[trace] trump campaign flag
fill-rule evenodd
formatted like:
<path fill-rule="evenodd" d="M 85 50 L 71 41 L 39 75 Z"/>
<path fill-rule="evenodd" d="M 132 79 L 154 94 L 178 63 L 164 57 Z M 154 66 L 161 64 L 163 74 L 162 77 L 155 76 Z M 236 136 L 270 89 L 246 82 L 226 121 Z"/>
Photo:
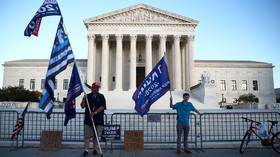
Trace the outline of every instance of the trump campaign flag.
<path fill-rule="evenodd" d="M 142 116 L 148 112 L 151 105 L 167 92 L 170 88 L 170 81 L 169 77 L 167 64 L 165 56 L 157 63 L 157 64 L 152 70 L 145 78 L 138 88 L 134 93 L 132 98 L 135 102 L 135 110 Z"/>
<path fill-rule="evenodd" d="M 33 35 L 38 36 L 38 32 L 40 27 L 40 22 L 41 24 L 42 17 L 54 15 L 61 15 L 61 13 L 57 2 L 55 1 L 57 0 L 45 0 L 41 7 L 38 10 L 35 15 L 31 20 L 27 26 L 24 32 L 24 35 L 30 37 L 33 33 Z"/>
<path fill-rule="evenodd" d="M 61 16 L 57 31 L 49 63 L 43 90 L 39 106 L 42 109 L 47 113 L 47 118 L 50 119 L 50 116 L 52 112 L 54 101 L 54 97 L 55 79 L 56 75 L 66 69 L 67 65 L 75 61 L 74 56 L 74 55 L 67 35 L 64 30 L 63 25 L 63 19 Z"/>
<path fill-rule="evenodd" d="M 30 103 L 28 103 L 23 112 L 16 122 L 16 123 L 13 130 L 13 135 L 12 133 L 11 139 L 14 140 L 16 136 L 20 133 L 24 126 L 24 118 L 28 108 L 29 104 Z"/>
<path fill-rule="evenodd" d="M 76 112 L 76 97 L 77 97 L 83 92 L 84 92 L 81 81 L 79 73 L 77 67 L 76 62 L 73 67 L 71 78 L 67 95 L 67 97 L 65 105 L 65 117 L 64 126 L 66 126 L 67 125 L 69 120 L 73 118 L 75 118 Z"/>

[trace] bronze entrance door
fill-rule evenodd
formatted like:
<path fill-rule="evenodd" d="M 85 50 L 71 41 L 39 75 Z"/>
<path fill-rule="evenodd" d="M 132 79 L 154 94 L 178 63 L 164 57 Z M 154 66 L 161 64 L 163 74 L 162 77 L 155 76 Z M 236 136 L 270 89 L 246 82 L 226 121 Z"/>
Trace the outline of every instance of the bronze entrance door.
<path fill-rule="evenodd" d="M 137 88 L 138 88 L 140 84 L 141 84 L 145 77 L 145 67 L 136 67 L 136 82 Z"/>

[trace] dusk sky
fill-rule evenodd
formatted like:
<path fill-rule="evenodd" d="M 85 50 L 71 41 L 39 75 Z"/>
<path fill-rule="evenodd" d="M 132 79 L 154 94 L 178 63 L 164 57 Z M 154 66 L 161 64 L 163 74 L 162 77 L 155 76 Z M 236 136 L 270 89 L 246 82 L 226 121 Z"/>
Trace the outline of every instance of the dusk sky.
<path fill-rule="evenodd" d="M 87 32 L 86 28 L 83 22 L 84 19 L 142 3 L 157 8 L 197 20 L 200 22 L 195 30 L 194 53 L 194 58 L 201 60 L 247 60 L 271 63 L 275 66 L 273 71 L 275 88 L 280 88 L 280 22 L 280 0 L 119 0 L 57 0 L 64 19 L 64 23 L 76 59 L 83 59 L 87 58 L 88 49 Z M 38 37 L 24 37 L 24 31 L 27 25 L 43 3 L 43 0 L 0 0 L 0 23 L 1 27 L 0 32 L 0 61 L 1 65 L 6 61 L 26 59 L 49 59 L 52 49 L 56 31 L 59 21 L 59 16 L 52 16 L 44 17 L 42 21 Z M 2 87 L 3 73 L 3 66 L 0 67 L 0 87 Z"/>

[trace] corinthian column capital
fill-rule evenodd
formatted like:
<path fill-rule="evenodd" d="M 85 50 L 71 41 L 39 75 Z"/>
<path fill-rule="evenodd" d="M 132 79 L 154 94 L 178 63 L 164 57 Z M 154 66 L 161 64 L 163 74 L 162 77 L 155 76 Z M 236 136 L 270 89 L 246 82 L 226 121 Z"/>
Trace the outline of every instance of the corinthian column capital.
<path fill-rule="evenodd" d="M 115 35 L 116 37 L 117 42 L 118 41 L 123 39 L 123 34 L 117 34 Z"/>
<path fill-rule="evenodd" d="M 193 35 L 188 35 L 188 41 L 194 41 L 195 36 Z"/>
<path fill-rule="evenodd" d="M 137 34 L 131 34 L 129 35 L 131 40 L 136 41 L 137 37 Z"/>
<path fill-rule="evenodd" d="M 88 41 L 92 41 L 95 40 L 95 35 L 93 34 L 89 34 L 87 35 Z"/>
<path fill-rule="evenodd" d="M 146 40 L 152 40 L 153 36 L 152 34 L 146 34 L 145 36 Z"/>
<path fill-rule="evenodd" d="M 104 40 L 108 40 L 109 39 L 109 35 L 107 34 L 103 34 L 101 36 L 103 41 Z"/>
<path fill-rule="evenodd" d="M 159 36 L 161 40 L 166 40 L 167 36 L 166 34 L 162 34 Z"/>
<path fill-rule="evenodd" d="M 174 35 L 174 39 L 176 40 L 180 40 L 180 37 L 182 36 L 178 35 Z"/>

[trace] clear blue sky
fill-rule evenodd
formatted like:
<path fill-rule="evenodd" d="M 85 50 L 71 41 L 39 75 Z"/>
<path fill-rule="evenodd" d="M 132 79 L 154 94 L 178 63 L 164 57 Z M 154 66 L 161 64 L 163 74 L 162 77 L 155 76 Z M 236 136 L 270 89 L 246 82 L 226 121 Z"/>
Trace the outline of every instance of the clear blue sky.
<path fill-rule="evenodd" d="M 84 19 L 96 16 L 105 13 L 142 3 L 171 12 L 200 21 L 196 29 L 194 51 L 195 59 L 208 60 L 248 60 L 272 63 L 275 67 L 273 71 L 274 73 L 274 84 L 275 88 L 280 88 L 280 80 L 279 76 L 280 72 L 280 0 L 79 0 L 57 0 L 63 16 L 65 25 L 76 59 L 87 58 L 87 30 L 83 23 Z M 59 17 L 53 16 L 43 18 L 38 37 L 33 36 L 29 38 L 24 36 L 24 30 L 31 19 L 42 4 L 44 0 L 0 0 L 0 63 L 2 64 L 6 61 L 25 59 L 49 59 L 57 27 L 59 21 Z M 0 87 L 2 87 L 3 71 L 3 65 L 0 68 Z"/>

